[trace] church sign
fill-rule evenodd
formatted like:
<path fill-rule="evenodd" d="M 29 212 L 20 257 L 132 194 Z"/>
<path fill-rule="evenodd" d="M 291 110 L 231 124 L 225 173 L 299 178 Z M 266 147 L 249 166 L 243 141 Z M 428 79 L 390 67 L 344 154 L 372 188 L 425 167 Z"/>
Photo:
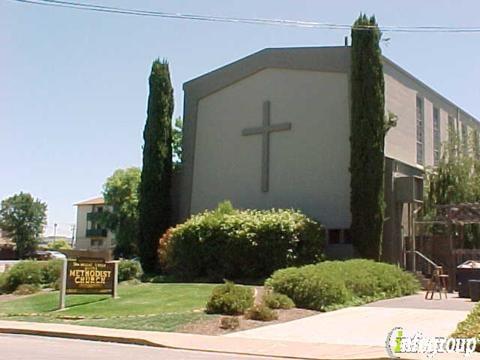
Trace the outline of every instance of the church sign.
<path fill-rule="evenodd" d="M 65 256 L 62 261 L 60 280 L 59 303 L 59 309 L 64 309 L 66 304 L 66 295 L 92 294 L 109 295 L 117 299 L 118 281 L 118 267 L 119 261 L 115 260 L 111 261 L 111 256 L 108 252 L 77 250 L 63 250 Z"/>
<path fill-rule="evenodd" d="M 67 261 L 66 284 L 66 294 L 113 294 L 114 286 L 115 268 L 115 264 L 111 262 L 106 262 L 102 259 L 97 259 L 79 258 Z"/>

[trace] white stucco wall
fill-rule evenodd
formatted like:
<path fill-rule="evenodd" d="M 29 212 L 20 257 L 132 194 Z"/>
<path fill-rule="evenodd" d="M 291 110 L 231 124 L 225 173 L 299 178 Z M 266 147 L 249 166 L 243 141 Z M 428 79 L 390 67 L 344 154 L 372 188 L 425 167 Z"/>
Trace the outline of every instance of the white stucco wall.
<path fill-rule="evenodd" d="M 90 244 L 90 239 L 86 237 L 87 217 L 87 213 L 91 211 L 92 206 L 88 205 L 86 206 L 77 206 L 77 218 L 76 225 L 75 248 L 78 249 L 85 249 L 89 248 Z"/>
<path fill-rule="evenodd" d="M 350 224 L 349 197 L 350 191 L 350 175 L 348 170 L 350 156 L 349 129 L 348 80 L 347 74 L 278 69 L 265 69 L 200 100 L 198 106 L 191 208 L 192 213 L 215 208 L 219 201 L 230 200 L 236 208 L 299 208 L 310 216 L 320 221 L 329 228 L 348 228 Z M 271 102 L 271 124 L 291 122 L 293 128 L 289 131 L 277 132 L 270 135 L 270 191 L 264 194 L 261 190 L 261 150 L 262 140 L 260 135 L 242 136 L 243 128 L 262 126 L 262 103 L 267 100 Z"/>
<path fill-rule="evenodd" d="M 416 165 L 416 125 L 415 121 L 416 117 L 416 92 L 405 86 L 395 78 L 385 73 L 385 109 L 393 113 L 397 116 L 397 123 L 395 127 L 390 129 L 385 140 L 385 155 L 402 161 L 410 165 Z"/>
<path fill-rule="evenodd" d="M 397 126 L 391 129 L 388 133 L 385 140 L 385 155 L 420 168 L 434 166 L 433 143 L 433 107 L 440 109 L 440 131 L 442 144 L 448 140 L 448 115 L 455 119 L 460 118 L 460 123 L 466 123 L 470 131 L 480 128 L 478 122 L 433 91 L 387 63 L 384 67 L 385 89 L 385 106 L 387 111 L 391 111 L 398 116 Z M 424 166 L 418 166 L 416 156 L 416 99 L 417 95 L 424 100 Z"/>

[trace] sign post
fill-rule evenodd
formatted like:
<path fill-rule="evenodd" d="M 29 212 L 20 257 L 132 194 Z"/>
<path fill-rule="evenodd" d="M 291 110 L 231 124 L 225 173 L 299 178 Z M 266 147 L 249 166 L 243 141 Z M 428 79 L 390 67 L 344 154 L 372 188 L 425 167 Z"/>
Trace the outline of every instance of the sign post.
<path fill-rule="evenodd" d="M 66 288 L 66 284 L 67 266 L 68 259 L 65 257 L 62 261 L 61 275 L 60 280 L 60 294 L 59 305 L 59 309 L 64 309 L 65 307 Z"/>
<path fill-rule="evenodd" d="M 114 273 L 115 275 L 113 279 L 113 284 L 112 295 L 114 299 L 118 298 L 118 271 L 119 261 L 112 261 L 109 263 L 113 263 L 114 267 Z"/>

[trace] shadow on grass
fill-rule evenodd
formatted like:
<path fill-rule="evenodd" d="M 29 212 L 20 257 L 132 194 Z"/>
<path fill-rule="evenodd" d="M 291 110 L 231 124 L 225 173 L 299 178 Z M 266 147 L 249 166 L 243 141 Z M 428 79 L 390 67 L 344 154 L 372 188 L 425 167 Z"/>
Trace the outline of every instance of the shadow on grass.
<path fill-rule="evenodd" d="M 77 303 L 68 305 L 64 308 L 66 309 L 55 309 L 48 312 L 56 312 L 68 310 L 79 306 L 87 305 L 105 301 L 111 298 L 109 295 L 108 297 L 106 297 L 98 299 L 86 300 L 82 302 Z"/>
<path fill-rule="evenodd" d="M 187 283 L 195 284 L 199 283 L 210 284 L 223 284 L 225 280 L 229 280 L 234 282 L 238 284 L 256 286 L 262 286 L 267 278 L 227 278 L 222 276 L 200 277 L 183 277 L 171 275 L 155 274 L 143 274 L 141 278 L 141 283 L 149 283 L 172 284 L 176 284 L 178 283 L 183 284 Z"/>

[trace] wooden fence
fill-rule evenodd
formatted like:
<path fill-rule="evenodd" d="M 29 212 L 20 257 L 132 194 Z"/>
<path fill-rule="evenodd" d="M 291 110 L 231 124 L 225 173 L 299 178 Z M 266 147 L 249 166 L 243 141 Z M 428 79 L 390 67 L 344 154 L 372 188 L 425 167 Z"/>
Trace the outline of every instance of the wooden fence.
<path fill-rule="evenodd" d="M 455 258 L 455 263 L 458 265 L 468 260 L 480 260 L 480 249 L 454 249 L 453 251 L 453 255 Z"/>

